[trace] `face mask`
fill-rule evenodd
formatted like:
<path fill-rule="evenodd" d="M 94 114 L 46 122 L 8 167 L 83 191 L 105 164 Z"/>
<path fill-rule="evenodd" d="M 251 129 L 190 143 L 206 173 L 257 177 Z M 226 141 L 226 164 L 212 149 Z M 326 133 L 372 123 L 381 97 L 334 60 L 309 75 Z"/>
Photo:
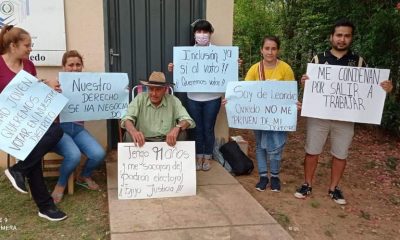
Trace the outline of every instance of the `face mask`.
<path fill-rule="evenodd" d="M 195 40 L 198 45 L 205 46 L 209 44 L 209 41 L 210 37 L 208 33 L 196 33 L 195 36 Z"/>

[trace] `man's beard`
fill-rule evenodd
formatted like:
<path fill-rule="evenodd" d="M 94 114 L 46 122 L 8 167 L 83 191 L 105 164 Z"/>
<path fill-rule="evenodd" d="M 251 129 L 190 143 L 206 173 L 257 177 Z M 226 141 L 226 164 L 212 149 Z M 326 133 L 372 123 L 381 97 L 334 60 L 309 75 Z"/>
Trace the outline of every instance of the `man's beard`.
<path fill-rule="evenodd" d="M 332 44 L 332 48 L 337 51 L 340 52 L 345 52 L 349 50 L 350 49 L 350 45 L 349 45 L 344 48 L 338 48 L 337 46 L 333 45 Z"/>

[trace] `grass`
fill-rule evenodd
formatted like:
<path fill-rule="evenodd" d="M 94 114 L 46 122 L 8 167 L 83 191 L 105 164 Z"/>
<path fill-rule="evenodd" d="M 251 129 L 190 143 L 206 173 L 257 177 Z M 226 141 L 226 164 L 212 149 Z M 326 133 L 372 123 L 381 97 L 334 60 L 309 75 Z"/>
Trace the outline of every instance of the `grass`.
<path fill-rule="evenodd" d="M 400 188 L 400 179 L 393 179 L 392 181 L 392 185 L 396 187 Z"/>
<path fill-rule="evenodd" d="M 318 201 L 314 200 L 313 199 L 310 203 L 311 207 L 315 208 L 319 208 L 320 207 L 320 203 Z"/>
<path fill-rule="evenodd" d="M 279 212 L 275 212 L 277 213 L 272 214 L 274 218 L 280 225 L 286 229 L 289 225 L 290 224 L 290 220 L 288 216 L 286 214 Z"/>
<path fill-rule="evenodd" d="M 360 212 L 360 217 L 364 219 L 369 220 L 371 219 L 371 215 L 367 212 L 362 210 Z"/>
<path fill-rule="evenodd" d="M 398 206 L 396 205 L 400 205 L 400 197 L 394 196 L 396 195 L 391 195 L 389 198 L 389 200 L 392 204 Z"/>
<path fill-rule="evenodd" d="M 399 159 L 395 157 L 388 157 L 386 160 L 386 164 L 387 168 L 393 171 L 395 171 L 399 161 Z"/>
<path fill-rule="evenodd" d="M 377 165 L 375 161 L 370 161 L 366 163 L 365 166 L 366 169 L 374 169 Z"/>
<path fill-rule="evenodd" d="M 331 238 L 333 238 L 333 235 L 331 231 L 329 230 L 325 230 L 324 234 L 328 237 Z"/>
<path fill-rule="evenodd" d="M 102 191 L 90 191 L 76 185 L 74 195 L 65 195 L 63 201 L 58 205 L 60 209 L 67 213 L 68 217 L 65 221 L 57 222 L 52 222 L 38 217 L 38 211 L 34 202 L 29 195 L 21 194 L 15 190 L 4 176 L 0 178 L 0 187 L 1 191 L 0 198 L 0 217 L 3 221 L 2 225 L 5 225 L 4 219 L 8 219 L 6 225 L 16 226 L 16 230 L 0 230 L 0 239 L 16 239 L 20 240 L 31 239 L 66 239 L 70 240 L 77 239 L 109 239 L 108 213 L 106 187 L 106 178 L 103 171 L 96 173 L 94 177 L 101 187 Z M 48 189 L 52 189 L 56 182 L 56 178 L 46 178 Z"/>

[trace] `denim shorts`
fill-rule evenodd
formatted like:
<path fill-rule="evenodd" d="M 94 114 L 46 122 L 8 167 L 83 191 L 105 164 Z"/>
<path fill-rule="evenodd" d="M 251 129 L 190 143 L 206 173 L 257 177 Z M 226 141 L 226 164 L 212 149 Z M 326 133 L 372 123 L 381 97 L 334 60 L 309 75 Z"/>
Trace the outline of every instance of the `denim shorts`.
<path fill-rule="evenodd" d="M 314 118 L 307 118 L 307 135 L 305 149 L 306 153 L 313 155 L 318 155 L 322 153 L 325 144 L 329 134 L 330 139 L 331 147 L 330 151 L 333 156 L 339 159 L 346 159 L 348 155 L 348 150 L 351 144 L 354 133 L 354 123 L 350 122 L 331 120 L 320 119 Z"/>

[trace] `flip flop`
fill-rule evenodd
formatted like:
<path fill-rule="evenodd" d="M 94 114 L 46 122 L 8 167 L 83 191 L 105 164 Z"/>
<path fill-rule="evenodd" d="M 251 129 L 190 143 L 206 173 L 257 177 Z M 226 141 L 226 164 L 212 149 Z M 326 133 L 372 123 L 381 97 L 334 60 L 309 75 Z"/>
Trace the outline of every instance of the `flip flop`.
<path fill-rule="evenodd" d="M 77 185 L 84 187 L 90 190 L 99 190 L 100 187 L 99 186 L 93 179 L 89 178 L 78 178 L 78 180 L 76 182 Z"/>

